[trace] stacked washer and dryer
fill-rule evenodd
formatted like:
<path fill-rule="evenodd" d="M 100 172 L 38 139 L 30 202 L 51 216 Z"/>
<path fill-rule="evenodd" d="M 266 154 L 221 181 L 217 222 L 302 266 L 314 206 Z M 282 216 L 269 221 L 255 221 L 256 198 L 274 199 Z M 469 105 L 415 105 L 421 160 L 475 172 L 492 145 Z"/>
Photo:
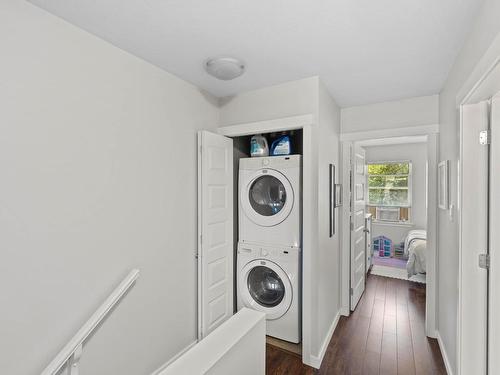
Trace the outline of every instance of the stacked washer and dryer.
<path fill-rule="evenodd" d="M 237 309 L 247 307 L 266 313 L 267 335 L 298 344 L 301 339 L 301 183 L 301 155 L 290 155 L 239 159 L 239 233 L 237 263 Z"/>

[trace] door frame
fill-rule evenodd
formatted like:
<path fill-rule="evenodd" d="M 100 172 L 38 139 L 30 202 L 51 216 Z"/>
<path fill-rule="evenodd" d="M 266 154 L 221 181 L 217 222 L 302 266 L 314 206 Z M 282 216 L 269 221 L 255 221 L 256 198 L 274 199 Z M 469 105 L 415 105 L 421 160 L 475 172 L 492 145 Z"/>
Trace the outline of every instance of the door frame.
<path fill-rule="evenodd" d="M 469 77 L 459 91 L 456 97 L 456 105 L 457 111 L 461 112 L 463 106 L 469 104 L 477 103 L 481 101 L 488 100 L 500 91 L 500 82 L 498 82 L 498 75 L 500 68 L 500 35 L 498 35 L 473 70 Z M 463 297 L 462 281 L 464 277 L 461 265 L 461 257 L 460 255 L 458 275 L 458 295 L 457 318 L 457 347 L 456 351 L 457 359 L 457 375 L 461 375 L 464 361 L 472 360 L 466 354 L 466 349 L 462 349 L 471 341 L 464 335 L 462 326 L 470 322 L 463 322 L 461 318 L 463 309 L 467 308 L 467 304 Z M 463 230 L 462 223 L 462 217 L 467 214 L 461 210 L 461 203 L 464 198 L 463 190 L 464 172 L 461 161 L 459 164 L 458 199 L 459 205 L 458 209 L 459 219 L 459 254 L 463 254 L 462 239 Z M 463 160 L 463 125 L 460 117 L 460 148 L 459 161 Z M 476 228 L 467 228 L 468 232 Z M 491 361 L 488 365 L 487 366 L 491 365 Z"/>
<path fill-rule="evenodd" d="M 385 138 L 416 136 L 427 136 L 427 213 L 427 245 L 429 256 L 427 260 L 426 311 L 425 327 L 427 337 L 436 338 L 437 308 L 437 277 L 436 273 L 438 245 L 437 240 L 437 219 L 438 215 L 437 198 L 437 168 L 439 127 L 438 123 L 420 126 L 347 133 L 343 133 L 340 138 L 342 150 L 342 166 L 343 186 L 349 187 L 351 163 L 348 156 L 353 145 L 357 141 Z M 348 317 L 350 313 L 349 303 L 350 273 L 350 231 L 349 227 L 351 211 L 349 204 L 345 204 L 343 212 L 343 232 L 341 249 L 342 255 L 342 289 L 341 298 L 342 304 L 341 313 Z M 350 202 L 350 193 L 347 187 L 344 193 L 344 202 Z"/>
<path fill-rule="evenodd" d="M 313 250 L 313 231 L 312 224 L 314 221 L 314 215 L 317 214 L 316 208 L 313 204 L 313 182 L 314 170 L 313 157 L 314 153 L 313 146 L 313 126 L 315 126 L 315 116 L 311 114 L 302 115 L 263 121 L 226 126 L 217 128 L 218 134 L 230 137 L 243 136 L 264 133 L 303 129 L 302 180 L 302 283 L 302 359 L 303 363 L 314 367 L 314 362 L 312 350 L 312 336 L 315 325 L 312 319 L 312 299 L 315 287 L 312 283 Z"/>

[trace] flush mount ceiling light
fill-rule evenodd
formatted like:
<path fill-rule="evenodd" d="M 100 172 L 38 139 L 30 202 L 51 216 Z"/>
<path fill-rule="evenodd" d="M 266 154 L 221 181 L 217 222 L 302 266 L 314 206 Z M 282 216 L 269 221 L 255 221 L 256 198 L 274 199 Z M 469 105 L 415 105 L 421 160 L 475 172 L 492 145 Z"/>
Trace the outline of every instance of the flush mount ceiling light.
<path fill-rule="evenodd" d="M 218 58 L 214 58 L 208 59 L 205 63 L 205 68 L 208 73 L 214 77 L 221 80 L 231 80 L 236 78 L 240 76 L 244 73 L 245 69 L 245 64 L 241 61 L 235 58 L 229 57 L 220 57 Z"/>

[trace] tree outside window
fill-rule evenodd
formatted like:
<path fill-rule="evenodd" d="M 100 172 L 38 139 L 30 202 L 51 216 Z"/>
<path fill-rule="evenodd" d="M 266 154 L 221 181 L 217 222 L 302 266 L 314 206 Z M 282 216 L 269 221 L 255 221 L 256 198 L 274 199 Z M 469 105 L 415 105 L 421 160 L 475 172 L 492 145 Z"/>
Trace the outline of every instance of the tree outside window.
<path fill-rule="evenodd" d="M 394 221 L 409 221 L 409 210 L 411 206 L 411 164 L 408 160 L 403 162 L 381 162 L 368 164 L 368 175 L 367 179 L 368 193 L 368 209 L 373 215 L 375 220 Z M 391 215 L 382 217 L 385 209 L 386 214 L 392 207 Z M 394 210 L 399 208 L 399 213 Z"/>

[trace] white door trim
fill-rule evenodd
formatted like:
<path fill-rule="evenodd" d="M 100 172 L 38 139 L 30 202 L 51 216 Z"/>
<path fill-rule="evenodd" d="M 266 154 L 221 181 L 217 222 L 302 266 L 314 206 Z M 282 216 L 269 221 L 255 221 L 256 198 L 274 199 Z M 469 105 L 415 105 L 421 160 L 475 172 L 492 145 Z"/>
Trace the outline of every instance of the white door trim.
<path fill-rule="evenodd" d="M 232 137 L 296 129 L 303 129 L 303 142 L 302 171 L 303 175 L 302 200 L 302 220 L 303 224 L 302 229 L 302 362 L 308 365 L 315 366 L 316 364 L 312 351 L 312 335 L 315 328 L 315 322 L 312 321 L 312 295 L 314 292 L 315 285 L 312 285 L 312 275 L 313 231 L 312 224 L 317 210 L 312 201 L 314 168 L 313 159 L 314 152 L 313 147 L 313 127 L 315 123 L 314 115 L 310 114 L 295 116 L 271 120 L 220 127 L 218 129 L 219 134 Z"/>
<path fill-rule="evenodd" d="M 341 306 L 340 313 L 345 316 L 349 316 L 350 312 L 350 237 L 351 233 L 350 228 L 350 215 L 351 211 L 350 196 L 350 183 L 351 163 L 350 163 L 352 152 L 352 142 L 347 141 L 340 143 L 341 151 L 341 161 L 342 175 L 341 179 L 343 187 L 342 191 L 343 195 L 342 199 L 343 203 L 341 212 L 342 214 L 341 226 L 342 224 L 341 239 Z"/>
<path fill-rule="evenodd" d="M 427 262 L 426 289 L 426 319 L 425 324 L 427 336 L 436 338 L 437 334 L 437 324 L 438 320 L 437 313 L 437 301 L 438 279 L 437 274 L 438 252 L 438 176 L 437 170 L 439 154 L 439 134 L 428 134 L 427 145 L 427 176 L 428 180 L 427 193 L 427 243 L 428 253 L 434 255 L 429 257 L 431 261 Z"/>
<path fill-rule="evenodd" d="M 427 135 L 428 178 L 427 195 L 428 202 L 427 218 L 428 252 L 432 255 L 428 257 L 427 270 L 426 319 L 426 336 L 436 338 L 437 306 L 436 296 L 437 286 L 436 268 L 437 262 L 437 172 L 438 148 L 438 125 L 428 125 L 430 126 L 416 127 L 411 134 L 411 128 L 399 128 L 404 130 L 404 135 L 396 129 L 381 130 L 364 132 L 346 133 L 351 135 L 343 138 L 341 144 L 342 150 L 343 186 L 345 186 L 344 207 L 348 208 L 349 196 L 348 189 L 350 182 L 349 178 L 350 164 L 350 159 L 347 158 L 347 149 L 351 147 L 354 140 L 359 141 L 373 139 L 373 135 L 376 134 L 377 138 L 389 138 L 397 136 L 416 136 Z M 350 242 L 349 238 L 344 235 L 341 247 L 342 259 L 342 305 L 341 310 L 343 315 L 349 316 L 349 273 L 350 251 L 349 246 Z M 343 209 L 343 223 L 350 223 L 350 209 Z M 356 133 L 356 137 L 352 136 Z"/>
<path fill-rule="evenodd" d="M 489 232 L 490 256 L 489 289 L 489 296 L 488 305 L 489 309 L 488 324 L 488 349 L 490 354 L 488 357 L 488 365 L 489 373 L 492 374 L 494 369 L 500 368 L 500 358 L 492 353 L 499 353 L 500 349 L 500 323 L 498 320 L 498 314 L 500 311 L 500 297 L 498 291 L 498 285 L 500 285 L 500 259 L 498 250 L 500 241 L 500 234 L 495 230 Z M 492 144 L 490 152 L 490 174 L 491 178 L 490 183 L 490 228 L 497 228 L 500 224 L 500 201 L 493 187 L 500 185 L 500 179 L 498 173 L 491 172 L 497 170 L 500 157 L 500 140 L 497 138 L 492 140 Z M 500 92 L 491 100 L 491 119 L 490 128 L 493 133 L 500 131 Z"/>
<path fill-rule="evenodd" d="M 343 133 L 339 136 L 341 141 L 358 141 L 375 139 L 388 138 L 400 137 L 413 136 L 418 136 L 439 133 L 439 124 L 427 124 L 429 125 L 424 125 L 389 129 L 373 130 L 368 131 L 350 132 Z"/>
<path fill-rule="evenodd" d="M 276 132 L 288 130 L 301 129 L 306 125 L 310 125 L 314 123 L 314 117 L 311 113 L 306 115 L 294 116 L 270 120 L 226 126 L 218 128 L 218 133 L 229 137 L 251 135 L 263 133 Z"/>
<path fill-rule="evenodd" d="M 456 96 L 456 102 L 457 108 L 464 104 L 472 103 L 474 101 L 480 101 L 480 99 L 473 99 L 472 96 L 479 91 L 481 84 L 486 81 L 496 67 L 500 62 L 500 34 L 498 34 L 486 52 L 480 60 Z"/>

